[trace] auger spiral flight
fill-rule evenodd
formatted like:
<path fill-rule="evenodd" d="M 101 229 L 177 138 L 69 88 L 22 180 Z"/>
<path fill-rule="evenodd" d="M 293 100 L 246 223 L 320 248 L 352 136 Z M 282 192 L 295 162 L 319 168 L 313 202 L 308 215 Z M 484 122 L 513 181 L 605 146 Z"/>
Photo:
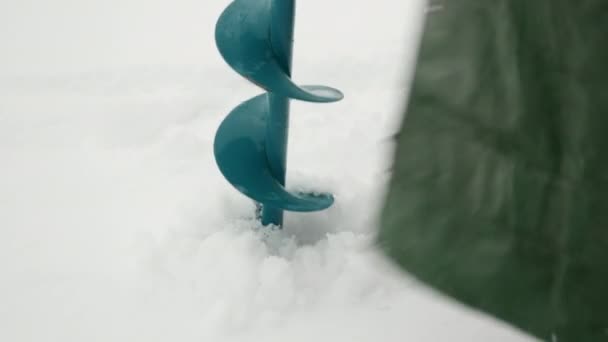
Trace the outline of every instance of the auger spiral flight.
<path fill-rule="evenodd" d="M 298 86 L 291 79 L 291 70 L 295 8 L 295 0 L 236 0 L 229 5 L 220 16 L 216 25 L 215 38 L 218 49 L 223 58 L 237 73 L 262 88 L 265 92 L 242 103 L 229 113 L 218 129 L 214 143 L 214 154 L 220 170 L 226 179 L 238 190 L 261 205 L 261 224 L 282 226 L 284 210 L 304 212 L 318 211 L 330 207 L 334 201 L 332 194 L 313 194 L 289 192 L 285 188 L 287 146 L 289 119 L 289 103 L 291 99 L 319 103 L 336 102 L 344 97 L 338 89 L 319 85 Z"/>

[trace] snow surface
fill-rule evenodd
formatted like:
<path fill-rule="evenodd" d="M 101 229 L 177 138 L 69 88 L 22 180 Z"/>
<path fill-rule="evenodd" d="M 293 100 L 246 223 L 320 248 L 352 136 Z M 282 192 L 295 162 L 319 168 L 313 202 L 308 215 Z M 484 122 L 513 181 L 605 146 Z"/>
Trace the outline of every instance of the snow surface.
<path fill-rule="evenodd" d="M 229 1 L 159 0 L 4 0 L 0 6 L 0 341 L 220 341 L 415 341 L 529 341 L 518 332 L 429 291 L 397 271 L 377 253 L 372 243 L 378 213 L 390 166 L 391 136 L 396 130 L 420 28 L 424 4 L 421 0 L 302 0 L 298 3 L 294 77 L 303 84 L 326 84 L 340 88 L 347 97 L 338 104 L 293 103 L 289 152 L 288 181 L 292 187 L 334 191 L 337 203 L 330 210 L 313 214 L 287 214 L 284 231 L 267 231 L 252 220 L 254 205 L 228 185 L 217 170 L 212 153 L 213 134 L 227 112 L 260 91 L 230 70 L 219 57 L 212 38 L 215 20 Z"/>

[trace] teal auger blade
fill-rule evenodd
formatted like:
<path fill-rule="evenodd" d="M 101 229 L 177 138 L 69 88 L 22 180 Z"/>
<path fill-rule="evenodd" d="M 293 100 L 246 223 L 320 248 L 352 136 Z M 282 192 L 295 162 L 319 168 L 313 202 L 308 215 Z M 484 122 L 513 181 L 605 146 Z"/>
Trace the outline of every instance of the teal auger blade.
<path fill-rule="evenodd" d="M 318 195 L 289 193 L 276 179 L 271 170 L 266 153 L 266 129 L 268 122 L 269 103 L 267 94 L 262 94 L 243 103 L 234 109 L 221 124 L 216 134 L 214 145 L 214 152 L 217 163 L 224 177 L 241 192 L 256 201 L 273 207 L 291 211 L 308 212 L 326 209 L 333 204 L 334 198 L 329 194 Z"/>
<path fill-rule="evenodd" d="M 343 95 L 339 90 L 322 85 L 298 86 L 291 79 L 291 69 L 295 8 L 295 0 L 236 0 L 225 9 L 218 20 L 215 33 L 216 44 L 223 58 L 236 72 L 268 92 L 242 103 L 227 116 L 218 129 L 214 143 L 214 152 L 217 163 L 224 177 L 242 193 L 259 203 L 262 224 L 282 226 L 284 210 L 306 212 L 322 210 L 331 206 L 335 200 L 331 194 L 302 194 L 288 192 L 285 188 L 287 146 L 289 119 L 289 100 L 294 99 L 312 102 L 334 102 L 342 99 Z"/>
<path fill-rule="evenodd" d="M 268 91 L 286 97 L 311 102 L 334 102 L 342 99 L 343 95 L 339 90 L 325 86 L 300 87 L 291 80 L 287 66 L 281 63 L 284 47 L 272 46 L 270 37 L 272 14 L 272 0 L 236 0 L 227 7 L 221 15 L 216 25 L 215 38 L 218 49 L 226 62 L 239 74 Z"/>

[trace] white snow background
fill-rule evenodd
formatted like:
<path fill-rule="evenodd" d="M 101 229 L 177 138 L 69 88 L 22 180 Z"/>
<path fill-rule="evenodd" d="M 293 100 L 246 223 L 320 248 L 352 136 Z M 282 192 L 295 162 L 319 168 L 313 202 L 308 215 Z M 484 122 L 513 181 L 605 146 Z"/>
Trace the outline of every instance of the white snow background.
<path fill-rule="evenodd" d="M 261 91 L 237 75 L 221 60 L 213 39 L 215 21 L 229 0 L 0 0 L 0 342 L 42 341 L 74 342 L 112 341 L 265 341 L 398 342 L 451 341 L 529 341 L 522 334 L 492 319 L 479 315 L 422 287 L 391 267 L 373 247 L 373 237 L 390 167 L 391 135 L 396 132 L 426 5 L 420 0 L 300 0 L 297 6 L 294 75 L 298 82 L 327 84 L 342 89 L 347 98 L 336 104 L 292 103 L 287 180 L 291 186 L 333 191 L 337 203 L 328 211 L 310 214 L 287 214 L 284 231 L 267 231 L 253 220 L 254 205 L 225 182 L 214 162 L 212 147 L 215 130 L 229 110 Z"/>

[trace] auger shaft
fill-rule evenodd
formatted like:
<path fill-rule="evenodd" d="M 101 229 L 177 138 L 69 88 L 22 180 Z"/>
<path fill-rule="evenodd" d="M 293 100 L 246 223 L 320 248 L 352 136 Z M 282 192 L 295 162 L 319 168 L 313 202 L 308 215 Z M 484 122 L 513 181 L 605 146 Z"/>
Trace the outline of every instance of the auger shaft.
<path fill-rule="evenodd" d="M 289 98 L 270 92 L 268 97 L 269 105 L 269 117 L 266 135 L 267 143 L 266 152 L 271 172 L 281 185 L 285 185 L 286 179 L 286 169 L 289 123 L 289 111 L 290 107 Z M 291 77 L 295 8 L 295 0 L 273 0 L 271 4 L 271 15 L 270 38 L 271 44 L 277 59 L 287 75 Z M 282 226 L 283 220 L 283 210 L 267 205 L 262 206 L 262 224 Z"/>
<path fill-rule="evenodd" d="M 271 172 L 277 181 L 284 186 L 286 181 L 286 170 L 287 148 L 289 121 L 289 99 L 276 94 L 270 93 L 268 97 L 270 111 L 269 112 L 269 122 L 266 132 L 266 139 L 268 143 L 266 146 L 266 153 Z M 263 225 L 271 225 L 281 226 L 283 222 L 283 210 L 269 205 L 262 205 L 262 215 L 261 220 Z"/>

